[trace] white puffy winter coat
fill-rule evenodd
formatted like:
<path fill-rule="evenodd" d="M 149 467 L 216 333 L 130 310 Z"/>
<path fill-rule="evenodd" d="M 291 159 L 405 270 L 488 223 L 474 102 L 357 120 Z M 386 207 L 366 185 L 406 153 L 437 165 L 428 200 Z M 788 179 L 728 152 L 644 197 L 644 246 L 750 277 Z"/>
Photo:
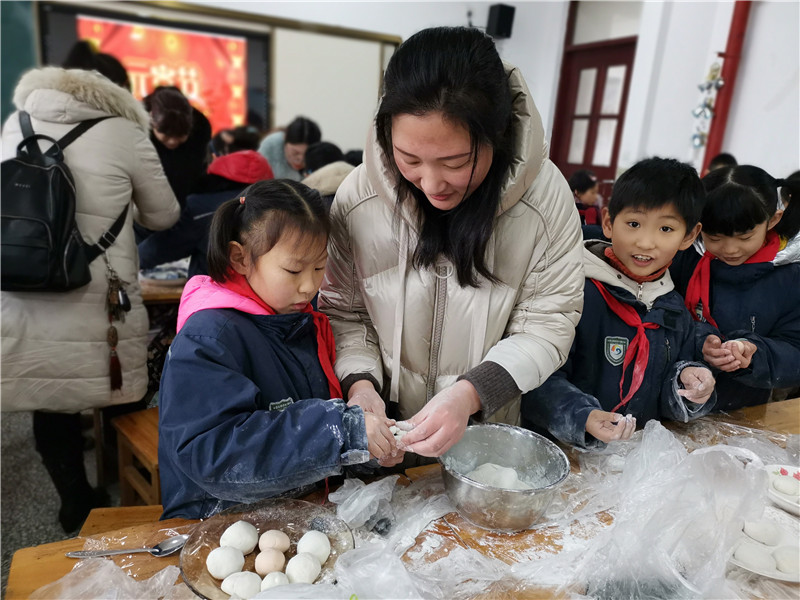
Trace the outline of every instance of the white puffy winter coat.
<path fill-rule="evenodd" d="M 538 386 L 565 362 L 582 308 L 584 279 L 580 222 L 567 181 L 549 159 L 541 120 L 518 69 L 508 67 L 513 101 L 515 136 L 515 155 L 502 191 L 502 202 L 487 252 L 487 267 L 500 281 L 494 285 L 484 280 L 479 288 L 460 287 L 451 264 L 443 258 L 435 270 L 414 270 L 411 265 L 417 238 L 412 202 L 404 202 L 399 227 L 395 227 L 396 184 L 372 129 L 365 153 L 365 163 L 355 169 L 339 188 L 331 210 L 332 226 L 328 265 L 318 305 L 329 316 L 336 340 L 336 375 L 341 379 L 353 374 L 367 373 L 393 390 L 386 397 L 399 402 L 400 414 L 407 419 L 417 412 L 431 397 L 485 360 L 503 366 L 523 393 Z M 518 398 L 495 413 L 493 420 L 515 423 L 519 412 Z"/>
<path fill-rule="evenodd" d="M 34 131 L 58 139 L 81 121 L 107 115 L 116 116 L 96 124 L 64 150 L 65 161 L 74 176 L 76 187 L 76 222 L 86 242 L 95 243 L 129 203 L 133 204 L 120 235 L 106 253 L 111 265 L 124 282 L 133 307 L 122 323 L 115 323 L 119 336 L 117 351 L 122 368 L 122 390 L 110 390 L 108 332 L 109 324 L 105 303 L 108 286 L 105 261 L 102 255 L 91 263 L 92 280 L 88 285 L 65 293 L 3 292 L 0 296 L 2 316 L 2 381 L 0 388 L 2 410 L 42 410 L 73 412 L 88 408 L 141 400 L 147 389 L 147 347 L 148 318 L 138 284 L 138 257 L 132 224 L 134 220 L 151 229 L 166 229 L 179 219 L 179 206 L 169 186 L 149 137 L 147 113 L 130 93 L 95 72 L 50 67 L 29 71 L 22 77 L 14 93 L 15 106 L 30 113 Z M 13 157 L 22 138 L 17 112 L 8 118 L 2 132 L 3 159 Z"/>

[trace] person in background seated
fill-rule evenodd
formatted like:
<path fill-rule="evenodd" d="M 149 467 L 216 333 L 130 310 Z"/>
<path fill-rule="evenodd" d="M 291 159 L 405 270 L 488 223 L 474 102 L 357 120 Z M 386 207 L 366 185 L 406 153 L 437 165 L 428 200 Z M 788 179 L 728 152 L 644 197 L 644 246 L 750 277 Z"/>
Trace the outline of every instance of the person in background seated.
<path fill-rule="evenodd" d="M 701 228 L 698 222 L 704 197 L 703 187 L 694 167 L 671 159 L 651 158 L 635 164 L 616 181 L 608 207 L 603 209 L 602 227 L 611 244 L 593 239 L 584 243 L 586 279 L 584 309 L 566 364 L 539 387 L 522 397 L 523 424 L 532 429 L 542 429 L 563 442 L 586 448 L 598 447 L 613 440 L 627 440 L 637 427 L 652 419 L 670 419 L 685 422 L 710 412 L 714 405 L 714 379 L 707 365 L 694 359 L 700 354 L 696 339 L 700 328 L 707 335 L 715 332 L 710 326 L 695 323 L 673 285 L 668 268 L 677 251 L 690 247 Z"/>
<path fill-rule="evenodd" d="M 727 167 L 734 167 L 738 165 L 736 158 L 732 154 L 723 152 L 713 157 L 709 163 L 707 173 L 717 169 Z"/>
<path fill-rule="evenodd" d="M 568 181 L 574 197 L 577 209 L 581 219 L 583 239 L 601 239 L 608 241 L 603 235 L 600 221 L 598 181 L 596 176 L 590 170 L 578 170 L 572 174 Z"/>
<path fill-rule="evenodd" d="M 360 149 L 354 149 L 344 153 L 344 160 L 355 167 L 360 165 L 363 161 L 363 156 L 364 152 Z"/>
<path fill-rule="evenodd" d="M 77 531 L 93 508 L 111 503 L 105 490 L 91 488 L 84 465 L 84 440 L 81 433 L 81 410 L 101 408 L 109 420 L 113 413 L 144 407 L 141 402 L 147 390 L 147 352 L 148 318 L 137 279 L 138 263 L 133 228 L 134 221 L 153 229 L 169 228 L 178 218 L 180 210 L 148 135 L 148 116 L 126 87 L 127 76 L 119 74 L 119 61 L 108 55 L 92 54 L 88 45 L 81 42 L 67 64 L 81 68 L 66 69 L 51 67 L 30 70 L 22 76 L 12 95 L 17 109 L 30 113 L 33 131 L 58 140 L 82 121 L 107 116 L 64 149 L 64 158 L 76 183 L 76 224 L 84 241 L 93 245 L 126 209 L 125 225 L 106 253 L 91 263 L 91 281 L 85 286 L 63 293 L 33 292 L 2 292 L 2 382 L 0 389 L 2 411 L 33 411 L 33 432 L 36 448 L 61 500 L 57 518 L 66 533 Z M 122 279 L 131 307 L 124 320 L 113 323 L 118 338 L 115 361 L 109 345 L 109 267 Z M 17 111 L 2 126 L 2 156 L 13 157 L 23 136 Z M 52 515 L 42 514 L 43 521 Z"/>
<path fill-rule="evenodd" d="M 171 346 L 161 382 L 159 425 L 159 464 L 164 510 L 162 518 L 205 518 L 235 504 L 249 503 L 312 484 L 343 471 L 343 467 L 385 457 L 394 443 L 389 428 L 393 421 L 345 404 L 333 367 L 335 356 L 333 337 L 327 317 L 313 310 L 308 302 L 317 293 L 327 262 L 328 215 L 318 193 L 298 182 L 274 180 L 255 183 L 217 209 L 212 225 L 208 276 L 193 277 L 185 286 L 178 317 L 178 333 Z"/>
<path fill-rule="evenodd" d="M 344 160 L 344 156 L 337 146 L 328 142 L 320 142 L 310 146 L 306 153 L 306 175 L 302 182 L 320 193 L 327 207 L 330 208 L 339 186 L 345 178 L 355 167 Z"/>
<path fill-rule="evenodd" d="M 260 142 L 260 136 L 258 130 L 251 126 L 247 125 L 223 130 L 214 135 L 209 144 L 209 164 L 216 158 L 222 156 L 241 150 L 257 150 Z"/>
<path fill-rule="evenodd" d="M 218 207 L 227 200 L 238 196 L 245 187 L 259 181 L 273 179 L 273 172 L 268 162 L 255 150 L 259 139 L 249 134 L 246 127 L 240 127 L 229 131 L 229 141 L 222 147 L 233 152 L 218 157 L 209 166 L 207 175 L 202 179 L 200 186 L 203 191 L 189 196 L 178 223 L 168 230 L 154 233 L 138 244 L 140 268 L 146 270 L 190 256 L 188 276 L 208 274 L 207 253 L 211 220 Z"/>
<path fill-rule="evenodd" d="M 319 127 L 314 121 L 298 115 L 286 128 L 267 135 L 262 141 L 258 151 L 269 161 L 276 178 L 300 181 L 303 177 L 302 172 L 305 167 L 305 153 L 309 146 L 321 140 L 321 132 Z"/>
<path fill-rule="evenodd" d="M 157 151 L 166 175 L 182 208 L 189 194 L 199 190 L 198 185 L 200 180 L 205 173 L 207 164 L 207 150 L 211 137 L 211 125 L 202 112 L 191 106 L 188 100 L 178 88 L 173 86 L 159 86 L 143 100 L 145 108 L 150 115 L 151 125 L 151 140 Z"/>
<path fill-rule="evenodd" d="M 714 325 L 722 333 L 706 340 L 702 350 L 705 360 L 716 370 L 718 401 L 717 410 L 729 410 L 768 402 L 773 388 L 800 387 L 800 255 L 797 237 L 800 226 L 800 203 L 790 201 L 785 210 L 777 210 L 778 189 L 782 186 L 792 199 L 800 193 L 798 180 L 777 180 L 760 168 L 748 164 L 714 170 L 702 178 L 708 197 L 702 213 L 702 243 L 683 253 L 670 268 L 685 297 L 687 306 L 695 318 Z"/>

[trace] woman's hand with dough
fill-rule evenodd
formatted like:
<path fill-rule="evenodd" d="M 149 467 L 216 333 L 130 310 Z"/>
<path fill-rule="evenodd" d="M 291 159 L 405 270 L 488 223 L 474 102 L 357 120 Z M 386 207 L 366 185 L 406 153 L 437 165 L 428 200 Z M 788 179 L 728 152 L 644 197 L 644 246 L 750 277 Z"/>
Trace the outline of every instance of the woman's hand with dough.
<path fill-rule="evenodd" d="M 473 385 L 464 379 L 436 394 L 416 415 L 407 420 L 414 426 L 399 442 L 400 448 L 420 455 L 434 457 L 440 456 L 461 439 L 466 429 L 469 417 L 481 408 L 479 396 Z"/>

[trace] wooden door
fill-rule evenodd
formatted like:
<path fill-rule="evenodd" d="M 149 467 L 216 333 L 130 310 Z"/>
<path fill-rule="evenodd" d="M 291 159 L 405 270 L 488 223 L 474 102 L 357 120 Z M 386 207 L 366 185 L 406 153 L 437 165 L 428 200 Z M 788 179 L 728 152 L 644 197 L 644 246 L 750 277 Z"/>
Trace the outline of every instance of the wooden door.
<path fill-rule="evenodd" d="M 587 44 L 567 46 L 565 50 L 552 141 L 551 157 L 567 178 L 576 170 L 587 169 L 595 173 L 599 181 L 609 183 L 614 181 L 636 45 L 636 36 Z M 607 191 L 601 188 L 601 193 L 607 196 Z"/>

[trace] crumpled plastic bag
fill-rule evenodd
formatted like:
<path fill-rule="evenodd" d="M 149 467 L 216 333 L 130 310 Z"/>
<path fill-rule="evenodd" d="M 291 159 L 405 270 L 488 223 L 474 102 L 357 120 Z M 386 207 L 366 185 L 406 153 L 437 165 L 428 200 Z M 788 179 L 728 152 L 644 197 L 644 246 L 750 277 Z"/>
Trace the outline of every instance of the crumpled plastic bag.
<path fill-rule="evenodd" d="M 728 597 L 731 593 L 724 580 L 729 550 L 741 532 L 743 520 L 759 520 L 766 504 L 767 475 L 758 456 L 748 449 L 720 444 L 689 453 L 658 421 L 650 421 L 643 431 L 640 444 L 632 445 L 620 473 L 609 478 L 611 485 L 600 491 L 605 503 L 613 503 L 614 522 L 579 551 L 561 554 L 550 559 L 512 566 L 512 575 L 529 581 L 559 573 L 562 577 L 560 590 L 583 591 L 591 598 L 622 600 Z"/>
<path fill-rule="evenodd" d="M 148 579 L 140 580 L 134 579 L 112 561 L 102 558 L 80 560 L 71 571 L 61 578 L 34 591 L 30 597 L 35 600 L 77 598 L 112 600 L 140 600 L 144 598 L 160 598 L 168 594 L 180 575 L 179 567 L 172 565 L 166 567 Z"/>
<path fill-rule="evenodd" d="M 321 583 L 318 584 L 292 584 L 279 586 L 262 591 L 253 596 L 251 600 L 317 600 L 321 599 L 332 600 L 347 600 L 351 598 L 351 594 L 338 585 Z"/>
<path fill-rule="evenodd" d="M 399 556 L 393 553 L 387 545 L 382 543 L 373 543 L 346 552 L 339 557 L 334 567 L 337 585 L 357 596 L 359 600 L 378 599 L 406 599 L 429 598 L 432 596 L 424 594 L 424 587 L 406 568 Z"/>
<path fill-rule="evenodd" d="M 394 520 L 390 503 L 399 475 L 391 475 L 367 485 L 359 479 L 350 478 L 345 480 L 341 488 L 327 496 L 331 502 L 337 504 L 337 516 L 344 521 L 351 527 L 358 528 L 370 523 L 374 526 L 377 521 L 383 518 Z M 367 527 L 369 531 L 373 527 Z"/>

